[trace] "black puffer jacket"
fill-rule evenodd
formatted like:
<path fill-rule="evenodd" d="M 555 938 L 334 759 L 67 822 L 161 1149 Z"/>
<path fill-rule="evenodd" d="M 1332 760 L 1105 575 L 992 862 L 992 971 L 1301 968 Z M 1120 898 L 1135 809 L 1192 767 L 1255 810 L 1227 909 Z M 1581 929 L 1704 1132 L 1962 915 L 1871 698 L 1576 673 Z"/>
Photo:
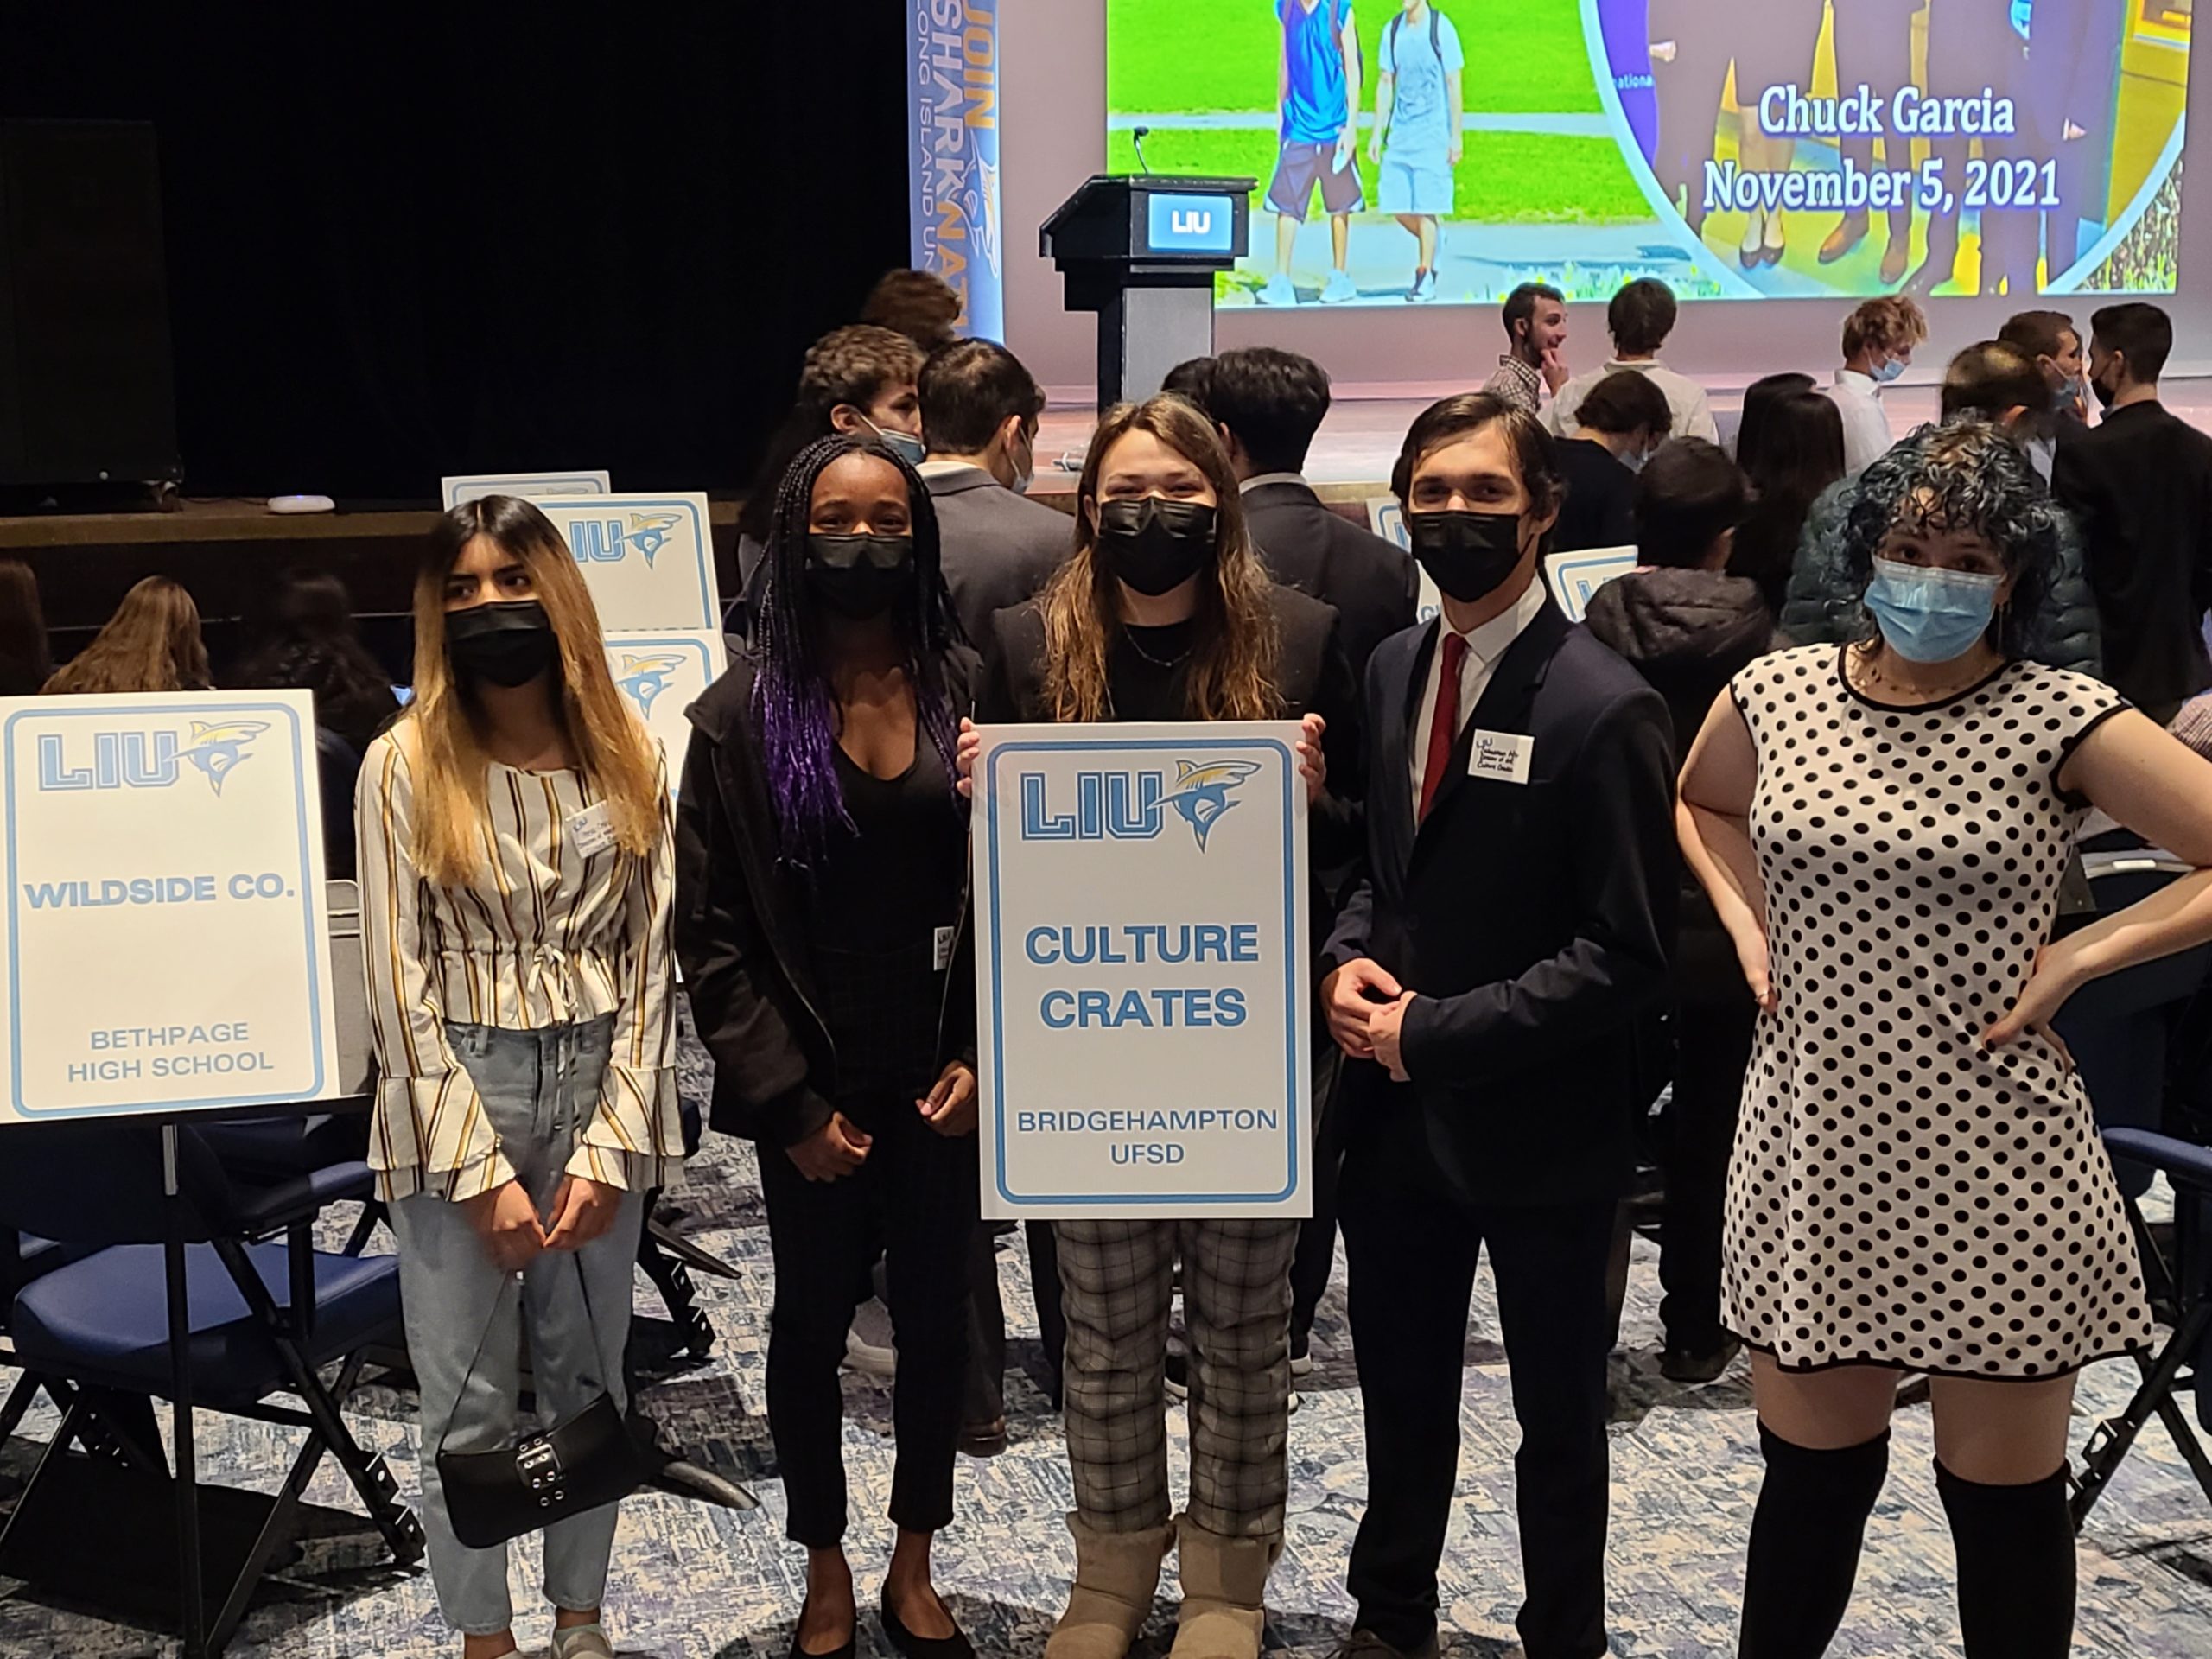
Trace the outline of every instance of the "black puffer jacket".
<path fill-rule="evenodd" d="M 1601 586 L 1591 600 L 1586 620 L 1591 632 L 1629 662 L 1666 701 L 1674 730 L 1674 760 L 1678 769 L 1712 705 L 1735 674 L 1759 656 L 1783 645 L 1757 583 L 1749 579 L 1697 569 L 1648 569 L 1632 571 Z"/>
<path fill-rule="evenodd" d="M 1844 537 L 1849 510 L 1857 498 L 1859 480 L 1843 480 L 1821 494 L 1807 517 L 1780 621 L 1783 632 L 1796 645 L 1840 643 L 1868 636 L 1869 630 L 1859 590 L 1845 565 Z M 2023 655 L 2045 664 L 2102 678 L 2101 630 L 2094 594 L 2088 583 L 2080 534 L 2070 512 L 2057 509 L 2058 565 Z"/>

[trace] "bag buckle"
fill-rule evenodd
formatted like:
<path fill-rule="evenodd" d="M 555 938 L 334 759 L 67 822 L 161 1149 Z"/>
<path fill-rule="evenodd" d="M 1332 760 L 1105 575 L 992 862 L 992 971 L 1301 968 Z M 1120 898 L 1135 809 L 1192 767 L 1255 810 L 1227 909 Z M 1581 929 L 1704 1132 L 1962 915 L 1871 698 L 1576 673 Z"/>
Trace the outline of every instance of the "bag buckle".
<path fill-rule="evenodd" d="M 516 1472 L 525 1490 L 537 1496 L 541 1509 L 563 1500 L 566 1495 L 561 1491 L 564 1475 L 558 1452 L 550 1440 L 539 1439 L 518 1448 L 515 1456 Z"/>

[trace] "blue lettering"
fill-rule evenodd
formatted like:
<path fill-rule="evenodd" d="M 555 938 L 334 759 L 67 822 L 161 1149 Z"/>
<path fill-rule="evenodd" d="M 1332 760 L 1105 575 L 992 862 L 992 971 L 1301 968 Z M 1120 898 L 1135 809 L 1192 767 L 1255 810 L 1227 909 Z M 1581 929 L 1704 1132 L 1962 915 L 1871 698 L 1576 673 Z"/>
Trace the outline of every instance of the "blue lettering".
<path fill-rule="evenodd" d="M 1029 931 L 1026 944 L 1027 955 L 1032 963 L 1040 965 L 1049 965 L 1058 959 L 1054 947 L 1055 930 L 1049 927 L 1035 927 Z"/>
<path fill-rule="evenodd" d="M 1040 1004 L 1040 1018 L 1046 1026 L 1053 1029 L 1066 1029 L 1074 1024 L 1076 1016 L 1072 1012 L 1063 1012 L 1071 1009 L 1076 1000 L 1072 994 L 1065 990 L 1053 990 L 1045 993 Z"/>
<path fill-rule="evenodd" d="M 1214 1023 L 1225 1027 L 1237 1027 L 1245 1022 L 1246 1012 L 1243 991 L 1236 988 L 1223 988 L 1214 994 Z"/>
<path fill-rule="evenodd" d="M 1045 777 L 1039 773 L 1020 774 L 1020 794 L 1022 817 L 1021 837 L 1026 840 L 1074 840 L 1077 833 L 1073 815 L 1046 816 Z"/>
<path fill-rule="evenodd" d="M 84 767 L 67 767 L 64 766 L 62 738 L 57 734 L 43 734 L 37 740 L 38 783 L 41 791 L 82 790 L 93 788 L 94 783 L 91 769 Z"/>

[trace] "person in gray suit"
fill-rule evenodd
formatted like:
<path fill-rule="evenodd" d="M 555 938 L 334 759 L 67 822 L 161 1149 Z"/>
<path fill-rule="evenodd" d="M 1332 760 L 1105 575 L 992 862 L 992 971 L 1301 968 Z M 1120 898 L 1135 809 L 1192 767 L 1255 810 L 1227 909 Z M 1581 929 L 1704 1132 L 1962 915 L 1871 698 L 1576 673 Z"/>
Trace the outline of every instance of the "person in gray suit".
<path fill-rule="evenodd" d="M 971 642 L 986 639 L 993 613 L 1022 604 L 1034 595 L 1071 552 L 1074 527 L 1071 516 L 1025 499 L 1033 468 L 1033 449 L 1045 398 L 1038 385 L 1013 353 L 991 340 L 963 340 L 938 350 L 925 361 L 919 375 L 922 427 L 929 455 L 919 469 L 935 505 L 941 532 L 943 569 L 963 626 Z"/>

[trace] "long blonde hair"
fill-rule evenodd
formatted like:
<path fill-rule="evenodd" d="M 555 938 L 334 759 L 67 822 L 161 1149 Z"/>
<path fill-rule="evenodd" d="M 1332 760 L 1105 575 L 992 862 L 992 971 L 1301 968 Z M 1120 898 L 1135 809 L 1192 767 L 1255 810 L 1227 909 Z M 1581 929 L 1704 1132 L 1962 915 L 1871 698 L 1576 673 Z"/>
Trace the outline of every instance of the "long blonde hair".
<path fill-rule="evenodd" d="M 1187 684 L 1187 714 L 1200 721 L 1272 719 L 1283 713 L 1274 676 L 1281 643 L 1268 592 L 1273 585 L 1249 539 L 1236 480 L 1218 436 L 1191 404 L 1178 396 L 1164 395 L 1112 410 L 1093 435 L 1079 482 L 1074 552 L 1046 588 L 1040 601 L 1045 626 L 1045 698 L 1054 721 L 1096 722 L 1112 716 L 1107 661 L 1122 627 L 1117 582 L 1097 553 L 1094 519 L 1103 461 L 1116 441 L 1134 430 L 1148 432 L 1198 467 L 1216 494 L 1216 549 L 1199 576 L 1196 633 Z"/>
<path fill-rule="evenodd" d="M 432 531 L 418 569 L 413 601 L 416 641 L 413 699 L 397 731 L 407 744 L 413 778 L 414 855 L 418 868 L 437 886 L 458 887 L 480 868 L 484 853 L 488 760 L 479 739 L 469 694 L 454 675 L 447 653 L 445 593 L 448 578 L 468 544 L 486 537 L 526 569 L 559 647 L 559 710 L 577 766 L 606 800 L 618 845 L 634 856 L 646 856 L 661 830 L 660 785 L 655 750 L 640 721 L 630 712 L 607 670 L 596 607 L 561 534 L 532 503 L 495 494 L 449 510 Z"/>
<path fill-rule="evenodd" d="M 205 690 L 212 684 L 198 607 L 188 590 L 169 577 L 156 575 L 143 579 L 130 588 L 110 620 L 85 649 L 47 681 L 42 690 L 48 695 Z"/>

